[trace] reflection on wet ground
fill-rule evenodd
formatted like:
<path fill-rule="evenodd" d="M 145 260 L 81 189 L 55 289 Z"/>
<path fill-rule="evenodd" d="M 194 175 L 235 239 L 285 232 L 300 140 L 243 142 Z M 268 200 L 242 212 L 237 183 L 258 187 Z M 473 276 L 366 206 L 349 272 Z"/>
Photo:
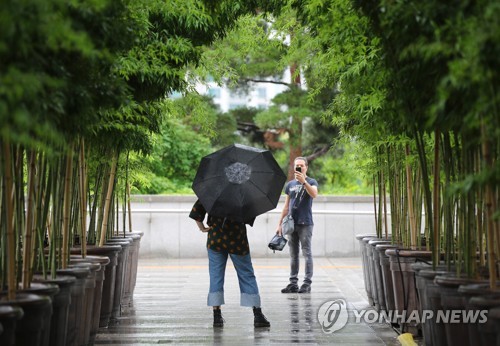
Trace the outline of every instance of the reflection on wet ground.
<path fill-rule="evenodd" d="M 399 345 L 396 332 L 387 324 L 355 322 L 354 310 L 370 309 L 364 290 L 363 276 L 360 258 L 316 258 L 312 289 L 308 294 L 283 294 L 279 291 L 288 284 L 288 258 L 253 258 L 254 266 L 261 293 L 262 310 L 271 323 L 271 328 L 254 328 L 252 309 L 239 306 L 240 296 L 237 278 L 233 267 L 228 263 L 225 284 L 225 304 L 222 308 L 225 324 L 223 328 L 212 328 L 212 310 L 205 305 L 209 279 L 206 259 L 140 259 L 137 282 L 133 301 L 130 307 L 125 307 L 117 321 L 105 329 L 100 329 L 95 345 L 141 345 L 170 343 L 176 345 L 206 344 L 221 345 L 279 345 L 301 344 L 314 345 L 332 344 L 349 345 Z M 346 302 L 346 309 L 333 311 L 326 309 L 335 301 Z M 344 327 L 338 330 L 334 329 L 342 323 L 342 315 L 346 318 Z"/>

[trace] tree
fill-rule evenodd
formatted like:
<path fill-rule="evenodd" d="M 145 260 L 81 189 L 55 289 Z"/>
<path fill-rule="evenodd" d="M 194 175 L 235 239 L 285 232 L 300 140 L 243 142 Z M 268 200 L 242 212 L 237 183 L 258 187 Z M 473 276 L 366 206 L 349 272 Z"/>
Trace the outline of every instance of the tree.
<path fill-rule="evenodd" d="M 1 283 L 8 282 L 10 298 L 17 288 L 16 259 L 23 265 L 23 284 L 29 285 L 32 245 L 36 243 L 41 267 L 47 269 L 43 253 L 44 237 L 50 234 L 50 262 L 53 274 L 58 265 L 67 266 L 68 250 L 78 234 L 85 245 L 86 197 L 91 195 L 91 221 L 89 227 L 90 239 L 101 244 L 115 229 L 111 211 L 119 193 L 118 180 L 128 178 L 128 152 L 149 153 L 152 147 L 151 134 L 160 132 L 162 118 L 169 109 L 164 97 L 172 91 L 188 92 L 188 67 L 199 63 L 203 46 L 224 35 L 240 15 L 254 12 L 256 8 L 269 9 L 279 8 L 279 2 L 241 1 L 134 1 L 100 0 L 89 2 L 42 1 L 29 0 L 21 2 L 5 1 L 0 4 L 0 130 L 2 140 L 0 224 L 2 263 L 9 263 L 8 269 L 0 268 Z M 14 233 L 23 231 L 23 259 L 16 243 L 22 238 Z M 90 165 L 95 174 L 87 180 L 87 169 Z M 96 207 L 103 211 L 95 216 Z M 25 185 L 28 193 L 25 199 Z"/>
<path fill-rule="evenodd" d="M 253 120 L 239 126 L 248 130 L 252 128 L 255 135 L 264 137 L 264 144 L 271 149 L 282 148 L 285 137 L 288 145 L 289 157 L 288 173 L 290 178 L 293 174 L 293 162 L 296 156 L 302 156 L 303 146 L 303 122 L 309 121 L 308 129 L 314 133 L 308 139 L 315 138 L 315 133 L 329 129 L 332 139 L 336 132 L 333 126 L 325 126 L 321 122 L 321 102 L 312 102 L 301 84 L 301 75 L 307 71 L 299 67 L 305 59 L 303 50 L 291 46 L 303 47 L 303 42 L 307 42 L 308 38 L 307 28 L 300 25 L 294 18 L 294 12 L 288 6 L 277 16 L 269 18 L 265 16 L 253 17 L 247 16 L 241 18 L 234 30 L 228 33 L 224 40 L 218 42 L 212 50 L 206 54 L 213 61 L 215 56 L 226 58 L 225 62 L 230 66 L 231 73 L 226 76 L 234 89 L 240 92 L 248 91 L 260 83 L 271 83 L 280 84 L 286 87 L 286 91 L 279 95 L 273 100 L 274 106 L 267 110 L 258 113 Z M 310 153 L 308 157 L 311 161 L 327 152 L 331 145 L 331 141 L 318 141 L 310 140 L 308 144 Z M 292 81 L 288 82 L 283 81 L 283 76 L 286 69 L 290 71 Z M 282 136 L 279 142 L 275 139 L 278 135 Z M 320 126 L 310 126 L 311 123 Z M 287 44 L 287 37 L 291 39 Z"/>
<path fill-rule="evenodd" d="M 339 93 L 333 100 L 330 110 L 332 121 L 339 125 L 343 135 L 354 137 L 371 151 L 371 169 L 378 183 L 380 195 L 390 192 L 394 235 L 402 236 L 405 245 L 417 246 L 420 227 L 412 219 L 421 214 L 420 205 L 425 205 L 424 228 L 437 264 L 442 250 L 448 261 L 454 261 L 469 273 L 474 273 L 478 265 L 484 265 L 487 250 L 492 287 L 496 276 L 493 259 L 498 252 L 498 219 L 494 215 L 498 185 L 498 165 L 493 164 L 498 153 L 492 152 L 500 137 L 498 131 L 498 60 L 494 58 L 498 51 L 498 22 L 493 19 L 498 15 L 499 7 L 495 1 L 452 4 L 428 1 L 411 3 L 381 1 L 369 2 L 334 0 L 320 3 L 313 1 L 293 1 L 302 23 L 310 28 L 318 52 L 309 62 L 318 66 L 314 78 L 319 91 L 335 86 Z M 477 211 L 488 222 L 487 226 L 472 217 L 471 210 Z M 411 239 L 403 233 L 407 223 L 410 227 Z M 475 262 L 476 251 L 482 254 L 480 263 Z M 414 208 L 401 209 L 405 204 Z M 488 239 L 486 249 L 483 240 Z"/>

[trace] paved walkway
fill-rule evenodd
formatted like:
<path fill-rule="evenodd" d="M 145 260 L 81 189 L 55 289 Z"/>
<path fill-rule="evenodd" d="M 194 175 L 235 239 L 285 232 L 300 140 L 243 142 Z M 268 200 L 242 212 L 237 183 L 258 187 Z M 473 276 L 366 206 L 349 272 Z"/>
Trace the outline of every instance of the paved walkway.
<path fill-rule="evenodd" d="M 226 322 L 223 328 L 212 328 L 212 310 L 205 305 L 209 281 L 207 259 L 193 259 L 173 260 L 140 258 L 137 281 L 133 303 L 123 311 L 117 323 L 99 331 L 95 345 L 140 345 L 169 343 L 176 345 L 287 345 L 294 344 L 321 345 L 325 344 L 348 345 L 400 345 L 396 338 L 398 334 L 386 323 L 356 323 L 354 312 L 369 308 L 365 292 L 360 258 L 316 258 L 312 289 L 311 294 L 283 294 L 279 291 L 288 283 L 288 258 L 254 258 L 253 262 L 261 294 L 263 312 L 271 323 L 271 328 L 253 328 L 253 310 L 239 306 L 239 290 L 235 271 L 229 260 L 226 273 L 225 296 L 226 305 L 221 308 Z M 325 334 L 318 319 L 318 311 L 322 312 L 331 304 L 322 304 L 341 298 L 346 301 L 349 319 L 344 328 Z"/>

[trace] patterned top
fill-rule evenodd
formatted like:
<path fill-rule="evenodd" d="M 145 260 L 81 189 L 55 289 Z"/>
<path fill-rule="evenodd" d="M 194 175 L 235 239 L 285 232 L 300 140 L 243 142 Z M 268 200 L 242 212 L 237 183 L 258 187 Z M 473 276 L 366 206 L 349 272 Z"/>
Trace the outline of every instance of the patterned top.
<path fill-rule="evenodd" d="M 245 224 L 241 222 L 237 222 L 226 218 L 208 215 L 207 223 L 210 228 L 207 239 L 207 247 L 214 251 L 220 252 L 225 251 L 232 254 L 241 255 L 245 255 L 249 254 L 249 245 L 247 237 L 247 233 Z M 197 200 L 194 205 L 189 215 L 189 217 L 197 221 L 203 222 L 207 213 L 205 209 L 199 200 Z"/>

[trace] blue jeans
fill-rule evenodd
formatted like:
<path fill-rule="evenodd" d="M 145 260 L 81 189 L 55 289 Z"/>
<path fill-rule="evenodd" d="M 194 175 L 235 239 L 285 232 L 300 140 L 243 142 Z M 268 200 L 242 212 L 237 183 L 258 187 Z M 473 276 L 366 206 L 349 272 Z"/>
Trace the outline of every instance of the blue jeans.
<path fill-rule="evenodd" d="M 290 251 L 290 283 L 294 284 L 298 284 L 299 262 L 299 242 L 300 244 L 305 261 L 305 274 L 303 282 L 310 285 L 312 283 L 313 269 L 313 261 L 311 247 L 313 225 L 297 225 L 296 223 L 294 232 L 288 237 L 288 243 Z"/>
<path fill-rule="evenodd" d="M 241 296 L 240 297 L 240 306 L 260 307 L 261 302 L 258 287 L 251 260 L 250 254 L 242 255 L 229 254 L 228 252 L 219 252 L 208 249 L 210 285 L 207 301 L 207 306 L 220 306 L 224 304 L 224 284 L 226 265 L 228 257 L 230 256 L 237 273 Z"/>

